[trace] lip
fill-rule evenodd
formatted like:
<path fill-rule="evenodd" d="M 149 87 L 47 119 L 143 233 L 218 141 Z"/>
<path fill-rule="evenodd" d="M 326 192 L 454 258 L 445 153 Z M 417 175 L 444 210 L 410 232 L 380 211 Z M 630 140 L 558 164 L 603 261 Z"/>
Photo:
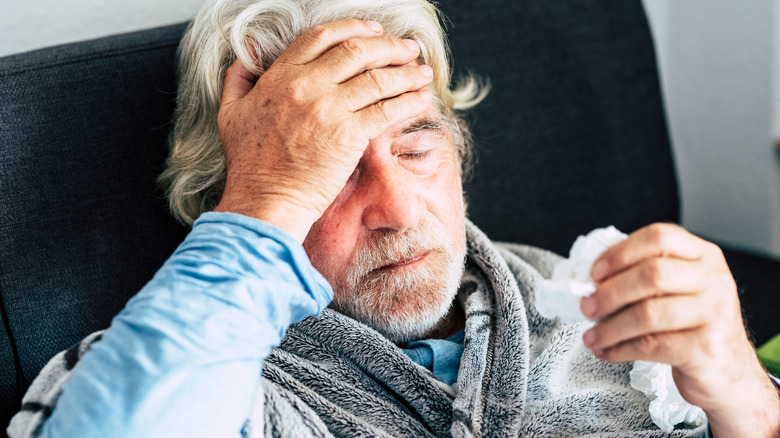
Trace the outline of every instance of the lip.
<path fill-rule="evenodd" d="M 398 268 L 411 265 L 420 261 L 426 257 L 432 251 L 428 250 L 420 253 L 410 258 L 402 259 L 390 264 L 382 266 L 379 270 Z"/>

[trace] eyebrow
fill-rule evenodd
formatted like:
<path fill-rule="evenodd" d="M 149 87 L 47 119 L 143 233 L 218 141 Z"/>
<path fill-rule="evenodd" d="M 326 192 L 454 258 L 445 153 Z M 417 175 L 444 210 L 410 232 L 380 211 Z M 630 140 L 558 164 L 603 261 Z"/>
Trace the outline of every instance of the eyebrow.
<path fill-rule="evenodd" d="M 419 131 L 424 130 L 438 131 L 442 131 L 444 126 L 442 120 L 439 118 L 423 118 L 415 121 L 406 127 L 402 131 L 402 135 L 408 134 Z"/>

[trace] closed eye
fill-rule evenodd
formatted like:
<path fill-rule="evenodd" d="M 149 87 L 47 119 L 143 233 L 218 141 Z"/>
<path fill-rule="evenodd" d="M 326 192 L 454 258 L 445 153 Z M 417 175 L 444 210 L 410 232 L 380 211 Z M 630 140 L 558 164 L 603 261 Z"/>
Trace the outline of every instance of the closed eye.
<path fill-rule="evenodd" d="M 425 150 L 427 151 L 411 152 L 406 152 L 399 155 L 405 159 L 413 160 L 414 161 L 418 161 L 422 160 L 426 158 L 431 154 L 432 150 Z"/>

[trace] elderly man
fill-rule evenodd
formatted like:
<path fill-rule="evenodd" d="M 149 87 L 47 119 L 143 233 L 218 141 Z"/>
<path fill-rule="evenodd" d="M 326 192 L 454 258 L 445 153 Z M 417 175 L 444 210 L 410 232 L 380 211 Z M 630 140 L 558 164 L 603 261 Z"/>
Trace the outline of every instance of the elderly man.
<path fill-rule="evenodd" d="M 452 90 L 444 40 L 435 9 L 424 0 L 375 0 L 367 3 L 329 0 L 227 0 L 206 4 L 181 43 L 180 86 L 171 155 L 164 175 L 174 215 L 193 225 L 192 232 L 146 287 L 130 301 L 109 328 L 52 360 L 31 388 L 9 429 L 11 436 L 392 436 L 666 436 L 649 420 L 646 396 L 627 386 L 628 361 L 647 360 L 671 364 L 676 384 L 686 400 L 704 409 L 714 436 L 776 436 L 780 431 L 780 397 L 760 365 L 744 330 L 734 282 L 718 248 L 668 224 L 648 226 L 606 251 L 592 267 L 598 291 L 581 302 L 583 314 L 599 322 L 592 327 L 542 318 L 532 306 L 540 283 L 558 257 L 544 251 L 520 245 L 496 245 L 465 219 L 461 179 L 468 156 L 468 132 L 456 113 L 477 103 L 483 94 L 473 79 Z M 705 435 L 705 426 L 671 432 L 673 436 Z"/>

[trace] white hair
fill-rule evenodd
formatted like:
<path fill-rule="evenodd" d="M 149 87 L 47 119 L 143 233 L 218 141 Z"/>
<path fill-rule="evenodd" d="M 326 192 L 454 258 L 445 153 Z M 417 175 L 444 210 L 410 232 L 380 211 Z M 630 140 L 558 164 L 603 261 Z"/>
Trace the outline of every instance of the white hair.
<path fill-rule="evenodd" d="M 420 47 L 419 63 L 431 66 L 434 74 L 433 91 L 438 108 L 453 137 L 463 172 L 467 172 L 471 153 L 471 143 L 468 129 L 454 111 L 468 109 L 483 99 L 488 89 L 471 76 L 464 78 L 456 89 L 452 88 L 448 48 L 436 7 L 425 0 L 207 0 L 197 16 L 190 24 L 181 42 L 178 53 L 178 91 L 173 131 L 170 138 L 170 155 L 158 182 L 165 188 L 172 214 L 181 221 L 190 225 L 202 213 L 213 209 L 221 198 L 226 178 L 225 162 L 220 143 L 217 121 L 225 72 L 237 57 L 253 74 L 262 75 L 289 45 L 311 27 L 329 22 L 353 18 L 376 21 L 382 24 L 386 35 L 416 40 Z M 250 50 L 257 52 L 257 57 L 250 56 Z"/>

